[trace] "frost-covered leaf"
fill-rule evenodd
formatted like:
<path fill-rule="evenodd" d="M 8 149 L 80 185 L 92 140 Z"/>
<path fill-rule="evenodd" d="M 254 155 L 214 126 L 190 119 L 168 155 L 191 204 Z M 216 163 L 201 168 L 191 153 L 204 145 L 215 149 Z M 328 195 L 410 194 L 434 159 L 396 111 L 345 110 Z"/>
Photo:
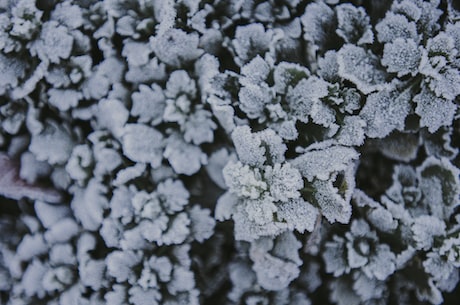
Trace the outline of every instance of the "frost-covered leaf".
<path fill-rule="evenodd" d="M 284 161 L 284 154 L 287 148 L 280 136 L 278 136 L 272 129 L 266 129 L 260 132 L 252 133 L 250 127 L 246 125 L 236 127 L 232 134 L 232 139 L 234 143 L 239 160 L 243 163 L 253 166 L 261 167 L 265 162 L 274 163 L 280 163 Z"/>
<path fill-rule="evenodd" d="M 427 206 L 429 206 L 433 215 L 435 215 L 441 219 L 445 219 L 449 217 L 453 211 L 453 208 L 460 202 L 460 170 L 447 160 L 443 158 L 440 160 L 429 156 L 421 166 L 417 168 L 417 174 L 421 191 L 423 195 L 423 200 Z"/>
<path fill-rule="evenodd" d="M 66 59 L 70 56 L 74 42 L 74 38 L 70 35 L 68 30 L 65 26 L 61 25 L 56 21 L 49 21 L 43 24 L 40 35 L 38 39 L 30 43 L 30 51 L 33 56 L 38 56 L 43 61 L 49 61 L 53 63 L 59 63 L 61 59 Z"/>
<path fill-rule="evenodd" d="M 191 221 L 185 212 L 183 212 L 176 215 L 173 219 L 168 221 L 168 228 L 163 233 L 160 240 L 156 242 L 160 245 L 182 244 L 191 233 L 190 225 Z"/>
<path fill-rule="evenodd" d="M 422 87 L 422 91 L 413 98 L 414 101 L 417 105 L 415 111 L 420 117 L 420 125 L 423 127 L 428 127 L 429 132 L 432 133 L 436 132 L 441 126 L 445 126 L 450 125 L 455 115 L 457 109 L 457 105 L 450 101 L 437 96 L 430 90 L 425 87 Z"/>
<path fill-rule="evenodd" d="M 397 14 L 403 15 L 409 20 L 417 22 L 420 18 L 422 14 L 421 10 L 414 1 L 407 0 L 403 0 L 401 1 L 397 1 L 393 3 L 391 8 L 392 12 L 396 13 Z"/>
<path fill-rule="evenodd" d="M 45 295 L 45 291 L 42 282 L 43 277 L 48 269 L 47 266 L 42 263 L 38 258 L 34 258 L 31 264 L 29 264 L 23 275 L 21 279 L 22 286 L 24 290 L 25 295 L 29 297 L 36 296 L 39 298 L 43 298 Z"/>
<path fill-rule="evenodd" d="M 259 23 L 254 23 L 249 25 L 241 26 L 237 26 L 235 33 L 235 39 L 232 41 L 237 57 L 236 62 L 241 66 L 248 62 L 259 54 L 263 56 L 265 52 L 269 50 L 273 34 L 270 30 L 266 31 L 263 25 Z"/>
<path fill-rule="evenodd" d="M 339 144 L 346 146 L 360 146 L 364 143 L 365 137 L 365 130 L 366 122 L 359 116 L 345 116 L 342 126 L 337 135 L 337 139 Z"/>
<path fill-rule="evenodd" d="M 287 62 L 280 62 L 275 68 L 273 72 L 274 86 L 277 93 L 281 94 L 285 93 L 289 85 L 290 86 L 295 87 L 301 79 L 306 79 L 310 76 L 310 72 L 307 68 L 302 66 L 298 64 Z"/>
<path fill-rule="evenodd" d="M 83 96 L 82 93 L 75 90 L 67 89 L 55 89 L 53 88 L 48 91 L 49 98 L 48 102 L 52 105 L 57 108 L 61 111 L 66 111 L 77 106 L 80 100 Z"/>
<path fill-rule="evenodd" d="M 88 182 L 87 188 L 77 188 L 73 191 L 74 195 L 71 204 L 71 206 L 75 216 L 81 223 L 84 228 L 91 231 L 95 231 L 101 226 L 104 215 L 104 209 L 108 208 L 108 199 L 105 197 L 106 187 L 94 178 Z"/>
<path fill-rule="evenodd" d="M 387 67 L 387 72 L 397 73 L 398 77 L 401 77 L 410 73 L 413 77 L 418 73 L 418 69 L 421 59 L 422 53 L 420 49 L 417 45 L 412 39 L 406 40 L 398 38 L 393 41 L 389 43 L 386 43 L 384 47 L 383 56 L 381 61 L 383 65 Z"/>
<path fill-rule="evenodd" d="M 416 42 L 420 41 L 419 40 L 419 36 L 417 32 L 417 28 L 415 22 L 408 20 L 404 15 L 396 14 L 390 12 L 386 14 L 384 19 L 377 24 L 375 28 L 377 32 L 377 36 L 378 40 L 382 43 L 394 42 L 397 38 L 407 39 L 411 39 Z"/>
<path fill-rule="evenodd" d="M 110 253 L 106 256 L 107 271 L 108 275 L 114 278 L 118 283 L 122 283 L 126 281 L 135 279 L 135 272 L 132 268 L 141 262 L 141 256 L 132 251 L 114 251 Z"/>
<path fill-rule="evenodd" d="M 415 219 L 411 229 L 413 233 L 413 238 L 416 244 L 416 248 L 427 251 L 433 246 L 434 238 L 441 236 L 445 236 L 446 232 L 446 226 L 444 222 L 438 218 L 434 216 L 422 215 Z"/>
<path fill-rule="evenodd" d="M 338 73 L 342 78 L 350 81 L 356 85 L 359 90 L 365 94 L 368 94 L 374 91 L 381 90 L 387 86 L 385 83 L 386 78 L 386 74 L 379 66 L 378 58 L 369 51 L 367 51 L 363 48 L 349 44 L 345 44 L 337 53 L 337 61 L 339 66 Z"/>
<path fill-rule="evenodd" d="M 308 122 L 310 116 L 314 116 L 318 119 L 328 115 L 326 111 L 320 112 L 318 114 L 318 107 L 323 105 L 320 99 L 326 97 L 328 94 L 328 83 L 320 78 L 314 77 L 300 80 L 294 88 L 290 87 L 287 92 L 286 99 L 291 111 L 296 117 L 299 120 L 303 122 Z"/>
<path fill-rule="evenodd" d="M 181 127 L 184 132 L 184 140 L 188 142 L 193 144 L 198 145 L 205 143 L 209 143 L 213 141 L 214 137 L 214 131 L 217 127 L 217 125 L 212 119 L 212 113 L 208 111 L 203 109 L 199 109 L 192 113 Z"/>
<path fill-rule="evenodd" d="M 302 199 L 293 199 L 278 205 L 277 212 L 277 216 L 281 221 L 285 221 L 288 225 L 296 230 L 301 233 L 305 233 L 305 230 L 311 232 L 314 230 L 317 219 L 319 213 L 317 208 Z"/>
<path fill-rule="evenodd" d="M 344 198 L 333 185 L 332 182 L 328 181 L 316 180 L 313 184 L 315 191 L 314 195 L 316 203 L 319 205 L 321 214 L 331 223 L 337 222 L 347 224 L 350 220 L 351 215 L 352 211 L 352 208 L 348 198 Z"/>
<path fill-rule="evenodd" d="M 184 174 L 189 176 L 194 174 L 198 172 L 201 168 L 201 166 L 207 163 L 207 157 L 199 147 L 192 144 L 187 143 L 179 136 L 169 136 L 167 144 L 163 156 L 168 160 L 171 166 L 177 174 Z"/>
<path fill-rule="evenodd" d="M 264 83 L 262 85 L 250 84 L 246 84 L 246 86 L 242 87 L 238 95 L 240 101 L 239 108 L 246 113 L 247 117 L 253 119 L 264 118 L 264 110 L 267 105 L 271 103 L 274 98 L 273 93 L 269 87 Z"/>
<path fill-rule="evenodd" d="M 318 75 L 320 76 L 325 80 L 329 82 L 334 83 L 339 82 L 340 78 L 338 73 L 339 67 L 337 60 L 337 52 L 334 50 L 328 50 L 322 57 L 318 58 Z"/>
<path fill-rule="evenodd" d="M 383 155 L 391 159 L 401 161 L 408 162 L 415 159 L 420 148 L 421 140 L 418 134 L 397 132 L 393 132 L 388 136 L 382 139 L 374 141 L 370 141 Z"/>
<path fill-rule="evenodd" d="M 308 5 L 305 9 L 305 13 L 302 15 L 301 20 L 304 30 L 304 34 L 303 38 L 314 45 L 314 49 L 317 50 L 317 49 L 324 50 L 328 46 L 327 43 L 335 37 L 331 35 L 337 27 L 337 22 L 336 17 L 333 10 L 326 4 L 322 2 L 313 2 Z"/>
<path fill-rule="evenodd" d="M 360 113 L 360 116 L 367 122 L 366 133 L 369 137 L 376 138 L 383 138 L 390 134 L 394 129 L 403 130 L 405 126 L 405 120 L 411 109 L 410 98 L 410 94 L 408 91 L 401 93 L 394 91 L 383 90 L 368 96 L 366 103 Z"/>
<path fill-rule="evenodd" d="M 137 41 L 125 40 L 123 46 L 122 54 L 127 60 L 129 66 L 139 67 L 145 65 L 150 61 L 149 56 L 152 51 L 150 49 L 148 43 L 138 42 Z"/>
<path fill-rule="evenodd" d="M 125 124 L 124 131 L 122 138 L 122 146 L 125 156 L 134 161 L 139 162 L 150 163 L 152 167 L 156 168 L 160 165 L 163 158 L 163 136 L 160 132 L 153 128 L 143 124 Z"/>
<path fill-rule="evenodd" d="M 28 261 L 32 259 L 37 256 L 45 254 L 49 251 L 49 246 L 46 242 L 42 234 L 36 234 L 32 235 L 26 234 L 22 239 L 18 245 L 16 251 L 17 258 L 22 261 Z"/>
<path fill-rule="evenodd" d="M 304 177 L 311 181 L 315 178 L 322 180 L 326 180 L 330 178 L 332 173 L 346 170 L 351 165 L 354 160 L 358 159 L 359 155 L 353 148 L 342 146 L 333 146 L 322 149 L 308 151 L 293 160 L 292 165 L 298 169 L 302 175 Z"/>
<path fill-rule="evenodd" d="M 168 29 L 163 34 L 151 39 L 151 46 L 157 57 L 165 63 L 174 67 L 179 67 L 198 58 L 203 52 L 203 51 L 198 48 L 199 38 L 195 33 L 191 34 L 188 34 L 182 30 L 178 29 Z"/>
<path fill-rule="evenodd" d="M 266 197 L 258 200 L 248 200 L 240 204 L 236 205 L 234 215 L 233 213 L 233 218 L 235 225 L 235 240 L 253 241 L 263 236 L 267 236 L 269 237 L 278 235 L 285 231 L 289 228 L 288 224 L 283 222 L 275 222 L 272 214 L 276 211 L 276 207 L 270 199 Z"/>
<path fill-rule="evenodd" d="M 268 188 L 267 183 L 263 179 L 262 175 L 259 169 L 255 168 L 255 169 L 238 161 L 239 162 L 230 162 L 224 167 L 223 172 L 223 176 L 226 184 L 229 188 L 231 192 L 235 194 L 239 197 L 244 197 L 252 199 L 256 199 L 260 197 Z"/>
<path fill-rule="evenodd" d="M 373 38 L 374 40 L 372 29 L 370 23 L 370 19 L 367 15 L 365 11 L 362 7 L 356 7 L 351 4 L 341 4 L 335 8 L 337 16 L 338 27 L 336 31 L 338 35 L 344 39 L 346 43 L 350 43 L 359 45 L 373 43 Z"/>
<path fill-rule="evenodd" d="M 297 263 L 293 262 L 289 260 L 276 257 L 272 255 L 267 251 L 271 250 L 259 245 L 259 243 L 264 240 L 260 240 L 252 244 L 250 251 L 250 258 L 254 261 L 253 269 L 256 273 L 258 282 L 264 289 L 277 291 L 287 287 L 291 281 L 298 277 L 300 271 Z M 298 247 L 296 244 L 293 248 Z"/>
<path fill-rule="evenodd" d="M 108 129 L 115 137 L 121 137 L 124 131 L 126 130 L 122 129 L 128 120 L 129 116 L 129 112 L 126 108 L 122 101 L 115 99 L 103 99 L 98 102 L 97 112 L 96 116 L 99 127 Z"/>
<path fill-rule="evenodd" d="M 271 70 L 270 63 L 265 60 L 259 55 L 258 55 L 248 63 L 241 68 L 241 72 L 242 76 L 239 81 L 244 86 L 249 84 L 258 85 L 262 85 L 267 79 Z"/>
<path fill-rule="evenodd" d="M 18 85 L 18 80 L 24 76 L 25 72 L 26 66 L 25 62 L 15 57 L 5 56 L 4 54 L 0 54 L 0 94 L 4 94 L 7 89 L 14 88 Z"/>
<path fill-rule="evenodd" d="M 231 160 L 235 161 L 235 155 L 229 153 L 227 149 L 221 148 L 211 154 L 208 160 L 208 164 L 206 166 L 206 170 L 209 176 L 216 185 L 225 190 L 226 186 L 223 176 L 222 170 L 229 161 Z"/>
<path fill-rule="evenodd" d="M 137 163 L 133 166 L 124 168 L 117 172 L 117 174 L 114 180 L 113 181 L 113 185 L 116 186 L 120 186 L 134 179 L 141 177 L 145 172 L 147 167 L 145 163 Z"/>
<path fill-rule="evenodd" d="M 277 163 L 273 166 L 266 166 L 264 170 L 264 178 L 266 179 L 269 190 L 271 195 L 275 201 L 287 202 L 292 199 L 296 199 L 300 197 L 300 193 L 299 191 L 303 186 L 303 182 L 302 177 L 300 173 L 296 168 L 292 167 L 290 163 Z"/>
<path fill-rule="evenodd" d="M 350 269 L 348 265 L 347 260 L 345 249 L 345 240 L 341 237 L 334 235 L 333 237 L 333 241 L 329 241 L 325 243 L 325 248 L 322 254 L 323 259 L 325 263 L 325 268 L 327 273 L 333 273 L 334 277 L 338 277 L 345 273 L 349 273 Z"/>
<path fill-rule="evenodd" d="M 222 221 L 227 220 L 231 218 L 233 213 L 236 211 L 236 205 L 238 204 L 239 200 L 237 196 L 230 192 L 225 192 L 224 194 L 220 196 L 217 202 L 214 214 L 215 214 L 215 218 L 219 221 Z"/>
<path fill-rule="evenodd" d="M 139 91 L 137 91 L 132 94 L 132 98 L 133 104 L 131 110 L 131 115 L 138 117 L 138 122 L 143 123 L 150 123 L 155 126 L 161 123 L 165 107 L 165 99 L 164 94 L 160 86 L 156 84 L 152 84 L 151 87 L 141 84 L 139 87 Z"/>
<path fill-rule="evenodd" d="M 64 25 L 70 29 L 74 29 L 78 28 L 83 25 L 84 21 L 82 8 L 77 5 L 73 5 L 69 2 L 63 2 L 56 5 L 52 11 L 51 15 L 51 19 L 56 21 Z"/>
<path fill-rule="evenodd" d="M 439 97 L 444 98 L 449 101 L 454 100 L 460 93 L 460 89 L 458 85 L 460 81 L 460 74 L 458 69 L 450 68 L 445 68 L 439 72 L 430 73 L 432 72 L 427 73 L 427 82 L 430 89 Z"/>
<path fill-rule="evenodd" d="M 55 223 L 45 232 L 44 237 L 48 244 L 63 243 L 68 242 L 80 232 L 80 228 L 74 219 L 68 217 L 59 220 Z"/>
<path fill-rule="evenodd" d="M 71 213 L 70 208 L 66 205 L 57 205 L 51 204 L 47 202 L 36 200 L 34 206 L 35 212 L 43 227 L 45 228 L 49 228 L 61 219 L 68 217 Z"/>
<path fill-rule="evenodd" d="M 214 232 L 215 221 L 210 215 L 210 210 L 204 209 L 195 204 L 189 212 L 189 215 L 191 222 L 190 226 L 192 237 L 200 243 L 211 237 Z"/>
<path fill-rule="evenodd" d="M 364 271 L 368 277 L 383 281 L 387 279 L 391 275 L 395 272 L 395 262 L 396 258 L 395 254 L 391 251 L 389 246 L 386 244 L 379 244 L 375 250 L 376 253 L 372 256 L 368 265 L 363 268 L 363 272 Z"/>

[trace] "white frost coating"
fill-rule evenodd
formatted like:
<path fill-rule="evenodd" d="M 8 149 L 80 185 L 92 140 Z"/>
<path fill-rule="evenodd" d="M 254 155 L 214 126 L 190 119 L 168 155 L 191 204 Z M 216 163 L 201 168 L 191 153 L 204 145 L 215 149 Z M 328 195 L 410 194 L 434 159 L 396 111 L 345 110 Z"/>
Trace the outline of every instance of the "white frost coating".
<path fill-rule="evenodd" d="M 163 148 L 163 136 L 160 132 L 153 128 L 142 124 L 126 124 L 123 131 L 122 142 L 123 153 L 130 159 L 137 162 L 150 163 L 153 168 L 157 167 L 161 164 Z"/>
<path fill-rule="evenodd" d="M 339 67 L 338 72 L 341 77 L 354 83 L 360 91 L 366 94 L 383 89 L 387 87 L 386 80 L 386 73 L 378 66 L 378 59 L 372 52 L 360 47 L 346 43 L 337 53 L 337 60 Z"/>
<path fill-rule="evenodd" d="M 310 181 L 311 181 L 315 178 L 322 180 L 327 180 L 333 172 L 338 172 L 347 169 L 354 161 L 358 159 L 359 154 L 352 148 L 341 146 L 332 146 L 324 149 L 308 151 L 303 154 L 292 161 L 292 165 L 299 170 L 302 175 Z"/>

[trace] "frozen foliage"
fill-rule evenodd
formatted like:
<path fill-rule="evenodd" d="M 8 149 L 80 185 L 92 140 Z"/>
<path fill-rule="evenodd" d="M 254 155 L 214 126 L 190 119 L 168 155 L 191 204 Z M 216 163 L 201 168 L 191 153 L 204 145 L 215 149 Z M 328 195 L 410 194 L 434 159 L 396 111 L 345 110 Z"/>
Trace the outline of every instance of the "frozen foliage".
<path fill-rule="evenodd" d="M 385 87 L 386 73 L 378 66 L 378 58 L 370 52 L 372 51 L 350 44 L 346 44 L 337 52 L 338 72 L 339 76 L 354 83 L 356 86 L 362 93 L 367 94 L 377 90 L 381 90 Z"/>
<path fill-rule="evenodd" d="M 454 0 L 339 1 L 335 0 L 152 0 L 61 0 L 0 0 L 0 305 L 35 304 L 194 305 L 205 304 L 248 305 L 315 305 L 456 304 L 460 278 L 460 131 L 459 111 L 460 79 L 460 10 Z"/>

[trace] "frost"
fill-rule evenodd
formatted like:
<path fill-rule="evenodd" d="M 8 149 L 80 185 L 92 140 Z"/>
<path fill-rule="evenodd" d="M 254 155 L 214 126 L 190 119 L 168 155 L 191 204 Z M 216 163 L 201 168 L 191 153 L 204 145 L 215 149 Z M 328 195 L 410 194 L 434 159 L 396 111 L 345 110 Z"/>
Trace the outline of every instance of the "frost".
<path fill-rule="evenodd" d="M 455 167 L 446 159 L 439 160 L 433 157 L 429 157 L 417 170 L 417 175 L 420 181 L 420 188 L 426 205 L 431 207 L 433 214 L 441 218 L 441 219 L 446 218 L 454 211 L 451 209 L 459 203 L 460 187 L 460 180 L 459 182 L 460 173 L 459 169 Z"/>
<path fill-rule="evenodd" d="M 301 199 L 295 199 L 279 205 L 277 211 L 277 215 L 279 219 L 286 222 L 296 230 L 301 233 L 303 233 L 306 231 L 312 232 L 313 231 L 319 214 L 318 209 L 309 203 Z"/>
<path fill-rule="evenodd" d="M 12 57 L 5 56 L 4 54 L 0 54 L 0 94 L 4 94 L 7 89 L 14 88 L 19 84 L 18 80 L 23 77 L 25 73 L 26 65 L 22 60 Z"/>
<path fill-rule="evenodd" d="M 122 54 L 127 60 L 129 66 L 140 67 L 138 66 L 146 65 L 149 61 L 149 56 L 151 52 L 149 48 L 149 43 L 144 43 L 127 40 L 124 43 Z"/>
<path fill-rule="evenodd" d="M 339 144 L 347 146 L 359 146 L 363 144 L 365 139 L 365 129 L 366 123 L 361 117 L 357 116 L 346 116 L 342 126 L 338 133 L 337 138 Z"/>
<path fill-rule="evenodd" d="M 244 26 L 239 26 L 236 28 L 235 37 L 232 42 L 237 56 L 237 63 L 241 66 L 248 62 L 252 59 L 258 55 L 264 55 L 265 52 L 269 50 L 273 35 L 271 30 L 266 31 L 263 25 L 258 23 L 255 23 Z"/>
<path fill-rule="evenodd" d="M 107 267 L 107 271 L 109 275 L 115 278 L 118 283 L 122 283 L 126 281 L 133 281 L 135 278 L 135 274 L 132 268 L 133 267 L 140 263 L 140 257 L 131 251 L 113 251 L 107 256 L 106 261 Z"/>
<path fill-rule="evenodd" d="M 345 273 L 349 273 L 350 269 L 348 266 L 346 257 L 345 246 L 345 239 L 334 235 L 333 237 L 333 241 L 329 241 L 325 243 L 325 248 L 323 253 L 322 253 L 325 263 L 326 272 L 333 273 L 335 277 L 337 277 Z"/>
<path fill-rule="evenodd" d="M 289 252 L 295 251 L 300 248 L 300 244 L 292 235 L 292 238 L 287 238 L 293 233 L 285 233 L 285 235 L 281 235 L 275 242 L 265 239 L 260 239 L 251 245 L 250 253 L 250 257 L 254 262 L 253 269 L 256 273 L 259 284 L 267 290 L 279 290 L 287 287 L 289 283 L 299 275 L 298 261 L 295 260 L 298 256 L 294 258 L 294 262 L 291 257 L 284 256 L 287 254 L 291 255 L 291 253 L 286 253 L 282 256 L 278 257 L 280 253 L 272 255 L 267 252 L 275 245 L 274 251 L 276 251 L 276 243 L 284 243 Z"/>
<path fill-rule="evenodd" d="M 59 63 L 60 60 L 69 58 L 73 47 L 74 39 L 68 32 L 67 28 L 61 25 L 56 21 L 49 21 L 43 24 L 39 39 L 31 43 L 30 48 L 31 55 L 37 55 L 42 61 L 54 63 Z"/>
<path fill-rule="evenodd" d="M 341 146 L 331 146 L 323 149 L 307 151 L 303 154 L 292 161 L 292 165 L 297 168 L 304 177 L 311 181 L 315 178 L 323 180 L 329 179 L 332 173 L 346 170 L 352 163 L 355 160 L 359 157 L 358 153 L 352 148 Z"/>
<path fill-rule="evenodd" d="M 398 77 L 406 75 L 410 73 L 414 77 L 418 72 L 418 68 L 421 58 L 422 53 L 415 42 L 411 39 L 405 40 L 401 38 L 398 38 L 390 43 L 386 43 L 384 47 L 384 51 L 382 60 L 382 64 L 387 67 L 387 72 L 397 73 Z"/>
<path fill-rule="evenodd" d="M 195 34 L 190 34 L 178 29 L 168 29 L 161 35 L 152 39 L 150 43 L 153 50 L 158 58 L 165 63 L 174 67 L 179 67 L 198 58 L 198 57 L 204 52 L 198 48 L 199 40 L 198 36 Z"/>
<path fill-rule="evenodd" d="M 219 186 L 220 188 L 225 189 L 226 187 L 222 172 L 222 170 L 229 161 L 234 159 L 234 154 L 232 155 L 224 148 L 223 148 L 216 151 L 211 154 L 208 160 L 208 164 L 206 166 L 206 170 L 209 176 L 215 184 Z"/>
<path fill-rule="evenodd" d="M 446 234 L 446 230 L 445 223 L 440 220 L 437 217 L 424 215 L 416 218 L 413 225 L 410 227 L 413 233 L 413 237 L 416 244 L 417 249 L 427 250 L 431 248 L 433 244 L 435 237 L 439 236 L 443 236 Z"/>
<path fill-rule="evenodd" d="M 365 104 L 360 113 L 360 116 L 367 122 L 366 131 L 367 136 L 374 138 L 382 138 L 390 134 L 394 129 L 403 130 L 405 126 L 405 120 L 411 109 L 409 92 L 403 92 L 401 93 L 394 91 L 383 90 L 369 95 Z"/>
<path fill-rule="evenodd" d="M 460 80 L 460 77 L 457 69 L 446 69 L 439 73 L 435 73 L 434 75 L 430 75 L 430 77 L 428 80 L 428 86 L 437 96 L 445 99 L 449 102 L 453 100 L 460 94 L 460 90 L 457 85 Z"/>
<path fill-rule="evenodd" d="M 132 94 L 132 98 L 133 104 L 131 110 L 131 115 L 138 117 L 138 122 L 143 123 L 149 123 L 155 126 L 161 123 L 163 118 L 163 114 L 166 106 L 164 94 L 160 86 L 156 84 L 152 84 L 151 87 L 141 84 L 139 87 L 139 91 L 137 91 Z"/>
<path fill-rule="evenodd" d="M 363 48 L 349 44 L 345 44 L 337 53 L 337 60 L 339 67 L 338 72 L 341 77 L 354 83 L 361 92 L 368 94 L 377 90 L 381 90 L 386 87 L 385 81 L 386 79 L 386 73 L 378 66 L 378 58 L 369 51 L 367 51 Z"/>
<path fill-rule="evenodd" d="M 191 229 L 191 233 L 194 239 L 201 243 L 211 237 L 214 232 L 215 221 L 210 215 L 210 210 L 201 208 L 197 205 L 194 205 L 190 211 Z"/>
<path fill-rule="evenodd" d="M 305 9 L 305 13 L 301 16 L 301 21 L 304 28 L 304 34 L 303 38 L 307 41 L 312 43 L 315 47 L 313 48 L 317 49 L 324 50 L 329 42 L 331 29 L 335 29 L 337 22 L 336 17 L 333 10 L 323 2 L 316 2 L 309 4 Z"/>
<path fill-rule="evenodd" d="M 85 189 L 77 188 L 73 191 L 74 195 L 71 206 L 75 216 L 81 223 L 84 228 L 88 230 L 94 231 L 98 229 L 102 223 L 103 217 L 104 209 L 108 207 L 108 201 L 104 194 L 105 188 L 102 184 L 93 178 L 88 183 Z"/>
<path fill-rule="evenodd" d="M 289 88 L 286 97 L 287 102 L 291 110 L 298 120 L 304 122 L 308 122 L 309 116 L 314 116 L 320 118 L 328 115 L 323 112 L 319 111 L 316 115 L 314 113 L 319 110 L 316 108 L 324 105 L 320 99 L 328 96 L 328 83 L 320 78 L 314 77 L 300 80 L 294 88 Z"/>
<path fill-rule="evenodd" d="M 66 111 L 77 106 L 80 100 L 83 96 L 80 92 L 74 90 L 51 89 L 48 91 L 49 97 L 48 102 L 52 105 L 57 108 L 61 111 Z"/>
<path fill-rule="evenodd" d="M 266 129 L 260 132 L 252 133 L 249 126 L 239 126 L 232 132 L 232 138 L 240 161 L 245 164 L 261 167 L 265 162 L 274 163 L 278 163 L 284 161 L 284 154 L 286 150 L 286 146 L 278 135 L 271 129 Z"/>
<path fill-rule="evenodd" d="M 58 205 L 52 204 L 42 201 L 36 200 L 34 206 L 35 211 L 37 215 L 37 217 L 45 228 L 49 228 L 61 219 L 65 218 L 69 216 L 71 212 L 68 206 L 64 205 Z"/>
<path fill-rule="evenodd" d="M 240 109 L 246 113 L 249 118 L 254 119 L 258 118 L 263 117 L 264 108 L 265 108 L 267 104 L 270 104 L 273 98 L 272 92 L 267 86 L 263 86 L 251 84 L 247 84 L 246 86 L 242 87 L 240 91 L 238 96 L 241 102 Z"/>
<path fill-rule="evenodd" d="M 375 28 L 377 32 L 377 37 L 380 42 L 384 43 L 393 42 L 398 38 L 407 39 L 411 39 L 416 42 L 420 41 L 415 22 L 408 20 L 404 15 L 396 14 L 389 12 L 382 21 L 377 24 Z"/>
<path fill-rule="evenodd" d="M 274 200 L 283 202 L 287 202 L 292 199 L 296 199 L 300 197 L 299 189 L 303 188 L 303 183 L 302 176 L 296 168 L 292 167 L 290 163 L 285 163 L 281 165 L 280 163 L 276 163 L 273 167 L 269 166 L 265 167 L 265 171 L 264 175 L 268 185 L 270 193 Z"/>
<path fill-rule="evenodd" d="M 289 85 L 295 87 L 298 83 L 300 81 L 309 77 L 310 73 L 308 69 L 300 65 L 287 62 L 280 62 L 275 68 L 273 72 L 273 76 L 275 85 L 274 86 L 277 93 L 285 93 Z"/>
<path fill-rule="evenodd" d="M 245 165 L 240 162 L 230 162 L 224 167 L 223 172 L 224 178 L 226 185 L 230 188 L 231 192 L 235 194 L 240 197 L 246 197 L 252 199 L 258 199 L 262 194 L 268 187 L 266 182 L 262 180 L 262 175 L 258 169 L 252 169 L 249 165 Z"/>
<path fill-rule="evenodd" d="M 182 139 L 178 136 L 170 136 L 163 155 L 169 162 L 171 166 L 177 174 L 184 174 L 189 176 L 194 174 L 198 172 L 201 168 L 201 166 L 207 163 L 207 157 L 198 146 L 187 143 Z"/>
<path fill-rule="evenodd" d="M 38 161 L 33 154 L 29 152 L 26 152 L 21 155 L 20 164 L 21 164 L 19 172 L 19 177 L 24 180 L 30 184 L 36 183 L 40 179 L 49 175 L 52 169 L 48 163 L 44 161 Z"/>
<path fill-rule="evenodd" d="M 37 256 L 47 253 L 48 249 L 48 246 L 45 241 L 42 234 L 35 234 L 33 235 L 25 235 L 19 244 L 17 248 L 17 256 L 19 260 L 24 261 L 28 261 L 32 259 Z"/>
<path fill-rule="evenodd" d="M 365 11 L 362 7 L 357 8 L 350 4 L 342 4 L 336 7 L 336 11 L 338 24 L 337 34 L 344 39 L 346 43 L 350 43 L 360 45 L 369 43 L 373 43 L 373 33 L 370 24 L 370 20 Z"/>
<path fill-rule="evenodd" d="M 331 223 L 337 222 L 344 223 L 348 223 L 350 219 L 352 211 L 351 206 L 349 202 L 349 198 L 343 198 L 341 194 L 339 194 L 337 189 L 333 185 L 331 181 L 326 181 L 316 180 L 313 184 L 315 191 L 315 200 L 319 206 L 321 214 Z"/>
<path fill-rule="evenodd" d="M 438 97 L 432 92 L 428 88 L 423 87 L 421 92 L 414 97 L 414 101 L 417 105 L 415 111 L 420 117 L 420 125 L 428 127 L 428 131 L 432 133 L 438 130 L 441 126 L 445 126 L 450 124 L 454 117 L 457 106 L 450 101 Z"/>
<path fill-rule="evenodd" d="M 70 29 L 74 29 L 78 28 L 83 25 L 84 21 L 82 11 L 78 5 L 72 5 L 68 2 L 64 2 L 62 3 L 58 3 L 52 12 L 51 19 L 57 21 L 61 24 L 63 24 Z"/>
<path fill-rule="evenodd" d="M 184 132 L 184 140 L 188 142 L 193 144 L 198 145 L 205 143 L 209 143 L 213 141 L 214 137 L 214 131 L 217 127 L 216 123 L 212 119 L 212 113 L 208 111 L 203 109 L 199 109 L 191 114 L 183 125 L 182 128 Z"/>
<path fill-rule="evenodd" d="M 164 144 L 163 143 L 163 136 L 160 132 L 153 128 L 143 124 L 126 124 L 123 131 L 122 142 L 123 153 L 130 159 L 136 162 L 150 163 L 153 168 L 160 166 L 163 157 L 162 156 Z"/>
<path fill-rule="evenodd" d="M 104 99 L 99 101 L 97 109 L 97 121 L 101 129 L 107 128 L 115 137 L 121 137 L 124 131 L 123 128 L 127 122 L 129 117 L 129 112 L 121 101 L 114 99 Z"/>
<path fill-rule="evenodd" d="M 63 243 L 68 241 L 72 238 L 78 234 L 80 229 L 77 223 L 71 218 L 64 218 L 53 224 L 53 225 L 48 229 L 44 235 L 45 240 L 48 244 Z"/>

